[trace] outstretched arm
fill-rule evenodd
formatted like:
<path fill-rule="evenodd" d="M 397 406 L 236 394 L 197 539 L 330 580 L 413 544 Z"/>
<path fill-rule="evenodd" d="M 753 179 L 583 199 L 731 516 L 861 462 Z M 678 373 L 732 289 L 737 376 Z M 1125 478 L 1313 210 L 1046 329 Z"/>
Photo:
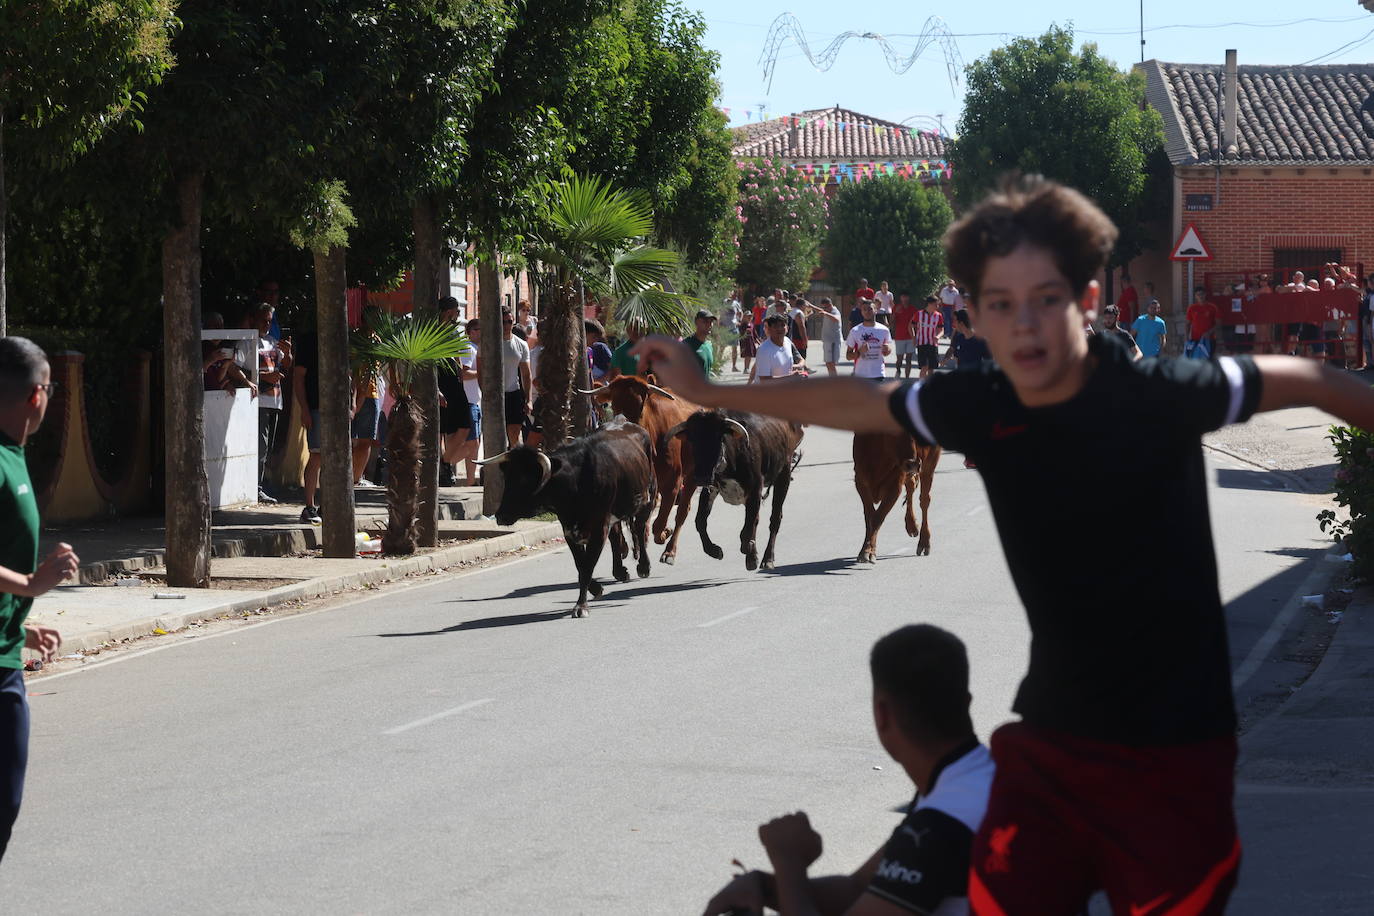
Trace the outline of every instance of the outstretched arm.
<path fill-rule="evenodd" d="M 1276 355 L 1261 355 L 1253 358 L 1260 373 L 1262 382 L 1259 411 L 1268 411 L 1297 406 L 1314 406 L 1336 416 L 1351 425 L 1367 430 L 1374 429 L 1374 389 L 1354 376 L 1328 367 L 1312 360 Z"/>
<path fill-rule="evenodd" d="M 897 383 L 878 385 L 866 380 L 853 378 L 796 379 L 776 380 L 767 385 L 714 385 L 701 376 L 695 357 L 687 347 L 669 337 L 653 336 L 642 339 L 632 351 L 636 356 L 652 358 L 660 381 L 688 400 L 707 407 L 720 407 L 763 414 L 788 420 L 862 432 L 900 432 L 901 428 L 888 408 L 888 400 Z"/>

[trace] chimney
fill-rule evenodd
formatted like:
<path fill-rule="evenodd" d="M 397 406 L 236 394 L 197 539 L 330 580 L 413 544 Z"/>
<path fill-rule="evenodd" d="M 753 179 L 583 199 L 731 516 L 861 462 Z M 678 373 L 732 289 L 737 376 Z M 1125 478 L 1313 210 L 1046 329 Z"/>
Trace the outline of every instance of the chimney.
<path fill-rule="evenodd" d="M 1228 48 L 1225 53 L 1224 102 L 1222 133 L 1222 153 L 1225 158 L 1238 158 L 1237 131 L 1237 97 L 1238 93 L 1237 50 Z"/>

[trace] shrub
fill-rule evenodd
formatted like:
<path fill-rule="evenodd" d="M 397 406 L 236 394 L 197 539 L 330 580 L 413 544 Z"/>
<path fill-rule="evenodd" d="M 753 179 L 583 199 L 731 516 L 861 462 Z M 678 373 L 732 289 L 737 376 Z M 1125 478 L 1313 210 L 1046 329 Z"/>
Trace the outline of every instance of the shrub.
<path fill-rule="evenodd" d="M 800 289 L 808 286 L 811 275 L 820 262 L 819 246 L 827 228 L 828 206 L 822 187 L 808 183 L 804 175 L 780 159 L 766 159 L 738 162 L 740 202 L 736 212 L 739 223 L 737 281 L 742 287 L 759 289 L 774 288 Z"/>
<path fill-rule="evenodd" d="M 1335 497 L 1337 505 L 1348 508 L 1349 518 L 1341 521 L 1333 510 L 1324 510 L 1316 516 L 1322 531 L 1332 534 L 1354 557 L 1354 574 L 1365 581 L 1374 581 L 1374 433 L 1352 427 L 1332 426 L 1327 437 L 1333 444 L 1339 466 L 1335 474 Z"/>

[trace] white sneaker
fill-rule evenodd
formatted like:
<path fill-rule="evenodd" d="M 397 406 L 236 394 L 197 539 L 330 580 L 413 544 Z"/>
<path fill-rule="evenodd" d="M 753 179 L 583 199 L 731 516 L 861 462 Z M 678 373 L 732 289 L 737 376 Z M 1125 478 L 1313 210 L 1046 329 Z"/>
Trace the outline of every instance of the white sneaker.
<path fill-rule="evenodd" d="M 378 485 L 365 478 L 361 478 L 355 485 L 356 488 L 363 488 L 368 489 L 379 488 Z"/>

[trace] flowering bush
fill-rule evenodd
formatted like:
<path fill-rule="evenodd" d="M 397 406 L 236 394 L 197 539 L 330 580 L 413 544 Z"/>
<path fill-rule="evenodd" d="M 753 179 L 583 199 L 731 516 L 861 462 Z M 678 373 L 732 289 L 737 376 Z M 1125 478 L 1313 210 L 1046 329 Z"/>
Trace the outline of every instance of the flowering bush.
<path fill-rule="evenodd" d="M 807 286 L 812 272 L 819 264 L 820 245 L 828 224 L 828 205 L 822 188 L 808 183 L 803 175 L 779 159 L 739 161 L 739 203 L 736 211 L 739 227 L 736 278 L 741 286 L 761 288 L 779 287 L 797 289 Z"/>
<path fill-rule="evenodd" d="M 1352 427 L 1332 426 L 1327 437 L 1334 445 L 1339 467 L 1335 474 L 1335 496 L 1337 504 L 1349 508 L 1349 519 L 1341 521 L 1333 510 L 1323 510 L 1317 517 L 1322 531 L 1331 533 L 1354 556 L 1354 572 L 1361 579 L 1374 582 L 1374 433 Z"/>

